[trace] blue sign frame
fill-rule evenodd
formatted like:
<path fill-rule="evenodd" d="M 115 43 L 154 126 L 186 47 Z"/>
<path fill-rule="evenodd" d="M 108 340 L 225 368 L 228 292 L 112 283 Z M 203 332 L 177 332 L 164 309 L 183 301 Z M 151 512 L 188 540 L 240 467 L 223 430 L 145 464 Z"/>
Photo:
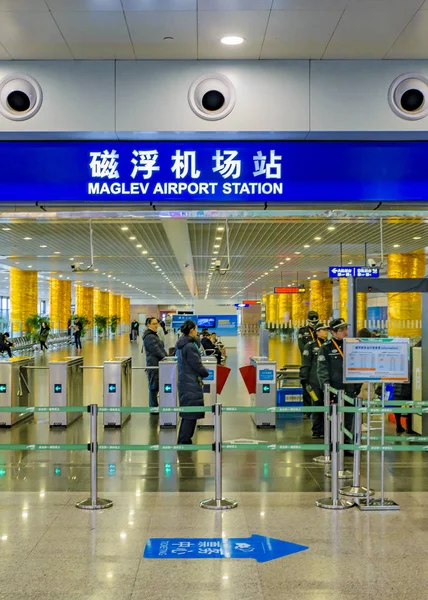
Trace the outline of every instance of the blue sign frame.
<path fill-rule="evenodd" d="M 425 167 L 428 155 L 428 141 L 405 142 L 349 141 L 334 142 L 318 141 L 227 142 L 223 141 L 180 142 L 100 141 L 65 142 L 52 141 L 0 142 L 0 202 L 38 201 L 93 202 L 143 201 L 159 203 L 163 201 L 186 202 L 328 202 L 428 201 L 428 174 Z"/>
<path fill-rule="evenodd" d="M 350 277 L 367 278 L 380 278 L 380 269 L 361 266 L 334 266 L 329 268 L 329 278 L 346 278 Z"/>

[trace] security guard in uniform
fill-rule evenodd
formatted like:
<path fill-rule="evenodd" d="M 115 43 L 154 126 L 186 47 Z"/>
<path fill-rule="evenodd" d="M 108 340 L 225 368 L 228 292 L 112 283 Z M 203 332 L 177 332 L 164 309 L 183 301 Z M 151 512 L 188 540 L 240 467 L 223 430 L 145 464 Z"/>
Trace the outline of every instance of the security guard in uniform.
<path fill-rule="evenodd" d="M 304 348 L 308 342 L 316 340 L 316 335 L 315 328 L 319 320 L 319 314 L 315 311 L 309 311 L 307 321 L 307 325 L 299 329 L 298 334 L 298 344 L 301 355 L 303 356 Z M 312 400 L 308 392 L 303 387 L 303 400 L 304 406 L 312 406 Z M 309 419 L 311 415 L 309 413 L 305 413 L 303 417 Z"/>
<path fill-rule="evenodd" d="M 337 318 L 330 323 L 331 339 L 321 346 L 318 354 L 317 371 L 320 388 L 323 390 L 326 383 L 339 390 L 345 390 L 345 393 L 352 397 L 358 393 L 361 386 L 351 384 L 345 385 L 343 381 L 343 361 L 344 357 L 343 350 L 343 341 L 348 335 L 348 325 L 343 318 Z M 353 427 L 353 413 L 344 413 L 344 420 L 345 426 L 350 432 Z M 351 443 L 346 436 L 345 443 Z"/>
<path fill-rule="evenodd" d="M 329 333 L 329 325 L 320 322 L 315 326 L 316 339 L 307 343 L 305 346 L 302 357 L 302 365 L 300 369 L 300 377 L 302 388 L 310 395 L 313 406 L 323 406 L 323 395 L 318 381 L 317 366 L 318 354 L 324 342 L 328 339 Z M 312 415 L 312 438 L 320 438 L 324 437 L 324 414 L 319 412 L 314 412 Z"/>
<path fill-rule="evenodd" d="M 315 311 L 309 311 L 307 319 L 307 325 L 299 329 L 298 334 L 298 344 L 301 356 L 307 343 L 316 339 L 316 334 L 315 330 L 316 326 L 319 321 L 319 314 Z"/>

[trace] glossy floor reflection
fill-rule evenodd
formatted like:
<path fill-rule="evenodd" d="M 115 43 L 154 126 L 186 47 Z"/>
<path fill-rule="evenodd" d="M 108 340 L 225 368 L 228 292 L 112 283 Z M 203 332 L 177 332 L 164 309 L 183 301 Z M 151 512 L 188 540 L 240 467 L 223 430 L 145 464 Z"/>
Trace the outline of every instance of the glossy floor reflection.
<path fill-rule="evenodd" d="M 317 493 L 240 493 L 233 495 L 239 504 L 235 510 L 218 513 L 199 509 L 200 493 L 110 493 L 115 506 L 105 511 L 88 513 L 73 507 L 83 494 L 74 492 L 16 493 L 4 492 L 0 501 L 0 600 L 181 600 L 278 600 L 353 600 L 368 598 L 419 600 L 426 595 L 428 576 L 421 560 L 425 554 L 428 519 L 426 512 L 428 493 L 396 493 L 395 498 L 402 510 L 392 513 L 362 513 L 356 507 L 339 513 L 315 508 Z M 257 563 L 254 559 L 150 560 L 142 558 L 147 539 L 157 537 L 195 538 L 230 537 L 249 538 L 253 533 L 307 546 L 308 550 L 265 563 Z"/>
<path fill-rule="evenodd" d="M 103 493 L 122 492 L 199 492 L 204 496 L 214 490 L 213 456 L 210 451 L 175 453 L 109 451 L 99 453 L 99 488 Z M 313 457 L 320 453 L 296 451 L 281 452 L 255 451 L 230 451 L 223 454 L 223 487 L 226 493 L 259 492 L 329 492 L 330 480 L 325 477 L 324 467 L 313 462 Z M 85 451 L 26 452 L 1 450 L 0 455 L 0 491 L 35 492 L 90 492 L 89 454 Z M 311 423 L 298 418 L 291 420 L 279 418 L 276 430 L 257 430 L 249 414 L 224 414 L 223 419 L 223 441 L 239 439 L 260 440 L 268 443 L 311 442 Z M 89 439 L 89 423 L 87 413 L 66 430 L 49 430 L 48 414 L 36 414 L 36 419 L 18 425 L 12 429 L 0 429 L 0 443 L 87 443 Z M 385 487 L 389 492 L 428 491 L 428 461 L 426 453 L 415 452 L 401 453 L 386 453 Z M 99 419 L 99 442 L 141 444 L 175 443 L 176 431 L 159 431 L 158 417 L 154 415 L 134 414 L 121 430 L 104 430 Z M 237 367 L 248 363 L 249 356 L 258 354 L 258 342 L 256 337 L 241 337 L 237 350 L 229 349 L 228 365 L 233 369 L 220 400 L 227 405 L 247 405 L 250 401 Z M 114 339 L 83 343 L 84 366 L 99 366 L 107 358 L 132 355 L 134 367 L 142 367 L 145 361 L 138 344 L 130 344 L 127 334 Z M 97 403 L 102 404 L 102 372 L 98 370 L 84 369 L 84 404 Z M 298 362 L 299 354 L 296 345 L 289 340 L 272 339 L 270 343 L 271 358 L 276 358 L 279 365 Z M 144 369 L 135 369 L 133 373 L 133 405 L 147 406 L 148 400 L 146 375 Z M 35 404 L 47 405 L 47 370 L 35 370 L 34 375 Z M 73 348 L 66 348 L 36 357 L 36 365 L 45 366 L 49 359 L 73 355 Z M 371 485 L 378 491 L 380 482 L 379 455 L 373 455 Z M 212 430 L 199 430 L 195 437 L 195 443 L 211 443 L 213 438 Z M 364 480 L 366 470 L 365 459 L 363 455 L 362 475 Z M 352 467 L 352 459 L 346 459 L 347 468 Z M 389 423 L 388 430 L 392 434 L 395 428 Z"/>

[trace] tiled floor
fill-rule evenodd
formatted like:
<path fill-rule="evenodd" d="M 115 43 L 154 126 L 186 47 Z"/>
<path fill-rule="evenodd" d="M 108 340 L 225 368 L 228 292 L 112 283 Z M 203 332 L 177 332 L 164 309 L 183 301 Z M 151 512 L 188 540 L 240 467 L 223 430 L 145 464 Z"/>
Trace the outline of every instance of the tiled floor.
<path fill-rule="evenodd" d="M 99 454 L 99 495 L 114 500 L 113 509 L 90 513 L 76 509 L 74 503 L 88 496 L 90 485 L 88 452 L 0 452 L 0 600 L 79 600 L 84 599 L 223 600 L 354 600 L 362 598 L 421 600 L 426 597 L 427 577 L 423 562 L 428 526 L 426 507 L 428 500 L 428 463 L 425 452 L 387 453 L 385 485 L 389 496 L 401 504 L 399 513 L 362 513 L 356 508 L 341 512 L 316 509 L 314 500 L 329 494 L 330 484 L 323 466 L 313 462 L 314 452 L 272 452 L 252 450 L 223 452 L 223 493 L 239 501 L 238 509 L 221 513 L 201 510 L 198 502 L 214 493 L 213 457 L 211 451 L 170 453 L 113 451 Z M 309 546 L 309 550 L 261 565 L 253 560 L 150 560 L 141 558 L 148 537 L 247 537 L 254 533 Z M 226 414 L 223 421 L 223 440 L 244 438 L 274 442 L 311 442 L 310 421 L 279 420 L 276 430 L 257 430 L 248 414 Z M 0 443 L 87 443 L 89 433 L 87 415 L 65 430 L 49 430 L 47 415 L 39 414 L 37 421 L 18 425 L 11 430 L 0 430 Z M 109 443 L 175 443 L 176 431 L 159 431 L 157 416 L 134 415 L 121 431 L 105 431 L 99 422 L 99 441 Z M 221 399 L 226 405 L 248 404 L 248 396 L 237 370 L 257 349 L 256 339 L 242 337 L 237 351 L 228 351 L 232 373 Z M 84 344 L 85 365 L 100 365 L 105 358 L 132 353 L 134 366 L 142 366 L 144 358 L 138 346 L 130 346 L 127 335 L 116 339 Z M 102 379 L 100 370 L 85 370 L 84 404 L 95 402 L 102 404 Z M 280 364 L 297 362 L 296 348 L 288 342 L 272 340 L 271 351 Z M 133 405 L 147 405 L 146 375 L 142 369 L 133 371 Z M 46 371 L 35 372 L 35 404 L 46 405 Z M 379 456 L 373 456 L 371 485 L 379 492 Z M 37 364 L 45 365 L 49 358 L 70 355 L 70 348 L 37 357 Z M 212 442 L 212 430 L 198 430 L 196 443 Z"/>

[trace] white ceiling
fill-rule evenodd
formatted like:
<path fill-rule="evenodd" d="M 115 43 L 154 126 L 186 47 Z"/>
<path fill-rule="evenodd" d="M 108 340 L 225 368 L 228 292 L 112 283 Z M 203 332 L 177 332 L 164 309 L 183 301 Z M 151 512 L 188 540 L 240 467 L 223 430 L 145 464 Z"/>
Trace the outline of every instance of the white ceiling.
<path fill-rule="evenodd" d="M 428 59 L 428 1 L 420 0 L 0 0 L 0 60 L 87 59 L 308 59 Z M 220 38 L 226 35 L 241 35 L 246 41 L 241 46 L 227 47 L 220 44 Z"/>
<path fill-rule="evenodd" d="M 199 295 L 203 299 L 210 279 L 209 298 L 257 299 L 277 285 L 305 282 L 309 279 L 327 277 L 329 266 L 340 265 L 340 243 L 342 242 L 343 264 L 364 265 L 365 241 L 369 257 L 381 258 L 379 220 L 342 218 L 338 219 L 313 217 L 301 218 L 269 217 L 271 218 L 229 219 L 230 257 L 230 270 L 222 275 L 215 273 L 209 278 L 212 258 L 220 259 L 224 268 L 227 264 L 226 232 L 217 229 L 226 225 L 224 220 L 197 221 L 192 219 L 187 223 L 188 235 Z M 11 266 L 26 270 L 38 270 L 46 281 L 50 276 L 78 281 L 149 303 L 168 302 L 181 305 L 192 300 L 183 275 L 182 260 L 174 253 L 175 241 L 169 239 L 161 219 L 146 220 L 106 219 L 93 221 L 95 264 L 96 272 L 72 274 L 71 264 L 83 263 L 82 268 L 90 264 L 89 221 L 76 218 L 65 221 L 15 220 L 0 224 L 1 252 L 0 263 L 7 268 Z M 408 219 L 392 217 L 384 219 L 384 253 L 404 253 L 428 246 L 428 225 L 421 219 Z M 8 292 L 7 273 L 0 273 L 0 295 Z M 182 233 L 179 240 L 184 246 L 186 233 Z"/>

